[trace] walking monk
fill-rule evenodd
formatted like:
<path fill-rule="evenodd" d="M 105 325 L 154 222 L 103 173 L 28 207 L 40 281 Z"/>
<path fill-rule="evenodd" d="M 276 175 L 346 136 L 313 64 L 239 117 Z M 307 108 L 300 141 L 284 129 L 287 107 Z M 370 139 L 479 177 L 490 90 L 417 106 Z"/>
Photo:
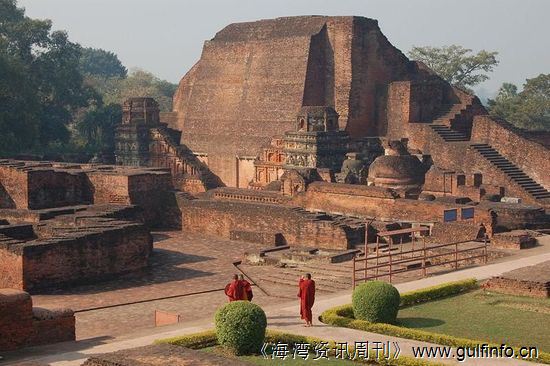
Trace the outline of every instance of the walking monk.
<path fill-rule="evenodd" d="M 234 276 L 233 274 L 233 281 L 226 285 L 225 290 L 225 294 L 228 296 L 229 302 L 235 301 L 244 300 L 246 299 L 246 295 L 243 282 L 239 281 L 238 276 L 236 273 Z"/>
<path fill-rule="evenodd" d="M 251 301 L 253 297 L 252 287 L 251 286 L 250 282 L 245 279 L 243 274 L 240 274 L 239 277 L 239 281 L 242 282 L 246 296 L 245 295 L 245 300 Z"/>
<path fill-rule="evenodd" d="M 312 326 L 312 308 L 314 304 L 315 296 L 315 281 L 311 279 L 311 274 L 307 273 L 304 279 L 303 275 L 300 279 L 299 284 L 299 288 L 298 297 L 300 297 L 300 314 L 302 319 L 305 320 L 306 324 L 305 326 L 309 327 Z"/>

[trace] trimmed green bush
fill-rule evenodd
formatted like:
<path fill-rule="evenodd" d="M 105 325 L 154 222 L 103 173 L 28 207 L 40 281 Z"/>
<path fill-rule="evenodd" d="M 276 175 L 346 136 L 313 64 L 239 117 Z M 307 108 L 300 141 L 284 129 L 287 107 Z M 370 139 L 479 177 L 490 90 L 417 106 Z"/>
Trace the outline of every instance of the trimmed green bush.
<path fill-rule="evenodd" d="M 228 304 L 218 310 L 215 316 L 216 332 L 218 343 L 237 355 L 245 355 L 259 353 L 264 341 L 267 322 L 266 316 L 263 310 L 257 305 L 247 301 L 235 301 Z"/>
<path fill-rule="evenodd" d="M 388 283 L 380 281 L 370 281 L 360 285 L 354 290 L 352 298 L 353 313 L 356 319 L 365 320 L 374 323 L 395 323 L 400 303 L 400 295 L 397 289 L 392 285 Z"/>

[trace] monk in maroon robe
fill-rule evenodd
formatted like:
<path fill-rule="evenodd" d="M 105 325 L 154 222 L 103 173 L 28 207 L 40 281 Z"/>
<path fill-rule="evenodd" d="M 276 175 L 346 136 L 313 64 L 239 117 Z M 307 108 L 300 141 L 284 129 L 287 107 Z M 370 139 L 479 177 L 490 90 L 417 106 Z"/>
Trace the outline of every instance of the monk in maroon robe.
<path fill-rule="evenodd" d="M 306 326 L 312 326 L 312 308 L 314 304 L 315 296 L 315 282 L 311 278 L 311 274 L 307 273 L 306 276 L 301 278 L 299 282 L 299 288 L 298 297 L 300 297 L 300 314 L 302 319 L 306 321 Z"/>
<path fill-rule="evenodd" d="M 246 295 L 244 287 L 244 285 L 240 280 L 239 282 L 238 276 L 236 273 L 233 277 L 233 281 L 225 286 L 225 294 L 228 296 L 229 302 L 236 301 L 244 300 L 246 299 Z"/>
<path fill-rule="evenodd" d="M 244 290 L 246 297 L 245 295 L 245 300 L 251 301 L 253 297 L 252 287 L 251 286 L 250 282 L 245 279 L 243 274 L 240 274 L 239 277 L 239 281 L 242 283 Z"/>

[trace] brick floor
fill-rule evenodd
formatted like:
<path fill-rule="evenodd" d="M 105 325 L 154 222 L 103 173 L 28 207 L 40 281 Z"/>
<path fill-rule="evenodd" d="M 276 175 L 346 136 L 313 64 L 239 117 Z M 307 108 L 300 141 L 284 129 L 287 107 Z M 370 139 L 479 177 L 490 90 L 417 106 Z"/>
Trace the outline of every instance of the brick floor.
<path fill-rule="evenodd" d="M 121 277 L 111 281 L 65 289 L 52 290 L 47 294 L 33 295 L 34 306 L 47 307 L 69 307 L 76 311 L 76 326 L 77 340 L 101 336 L 119 336 L 143 328 L 154 327 L 154 311 L 159 310 L 173 312 L 181 315 L 181 321 L 188 321 L 215 313 L 216 309 L 227 302 L 223 289 L 233 274 L 239 272 L 232 263 L 241 260 L 245 251 L 260 251 L 262 245 L 225 240 L 219 238 L 187 234 L 175 232 L 158 232 L 154 234 L 154 249 L 150 269 L 144 272 Z M 281 301 L 288 301 L 289 296 L 267 296 L 256 288 L 254 292 L 254 302 L 265 305 Z M 291 289 L 294 296 L 295 289 Z"/>
<path fill-rule="evenodd" d="M 264 249 L 261 245 L 234 241 L 177 231 L 154 233 L 154 248 L 150 268 L 144 272 L 120 277 L 110 281 L 65 289 L 52 290 L 47 294 L 33 296 L 34 305 L 42 307 L 69 307 L 76 311 L 76 328 L 77 340 L 102 336 L 115 337 L 154 326 L 154 311 L 158 310 L 178 313 L 184 322 L 212 316 L 218 307 L 227 302 L 222 290 L 238 270 L 233 263 L 242 259 L 245 252 L 257 252 Z M 297 281 L 301 273 L 310 272 L 318 283 L 319 295 L 351 288 L 351 262 L 332 264 L 310 262 L 286 268 L 267 266 L 239 265 L 242 270 L 266 292 L 255 286 L 254 301 L 262 306 L 297 299 Z M 422 275 L 417 271 L 395 277 L 394 282 L 399 283 L 409 281 Z"/>

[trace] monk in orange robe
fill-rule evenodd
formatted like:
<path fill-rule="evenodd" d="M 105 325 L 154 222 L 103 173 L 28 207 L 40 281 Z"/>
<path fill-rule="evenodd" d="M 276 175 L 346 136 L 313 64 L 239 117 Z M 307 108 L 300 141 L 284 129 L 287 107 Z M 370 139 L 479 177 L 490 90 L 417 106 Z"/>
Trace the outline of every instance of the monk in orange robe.
<path fill-rule="evenodd" d="M 300 314 L 302 319 L 305 320 L 306 324 L 305 326 L 312 326 L 312 308 L 314 304 L 315 298 L 315 281 L 311 279 L 311 274 L 307 273 L 305 277 L 301 276 L 299 283 L 299 288 L 298 297 L 300 297 Z"/>
<path fill-rule="evenodd" d="M 236 301 L 244 300 L 246 299 L 246 295 L 244 287 L 244 285 L 239 279 L 237 274 L 236 273 L 233 277 L 233 281 L 225 286 L 225 294 L 228 296 L 229 302 Z"/>

